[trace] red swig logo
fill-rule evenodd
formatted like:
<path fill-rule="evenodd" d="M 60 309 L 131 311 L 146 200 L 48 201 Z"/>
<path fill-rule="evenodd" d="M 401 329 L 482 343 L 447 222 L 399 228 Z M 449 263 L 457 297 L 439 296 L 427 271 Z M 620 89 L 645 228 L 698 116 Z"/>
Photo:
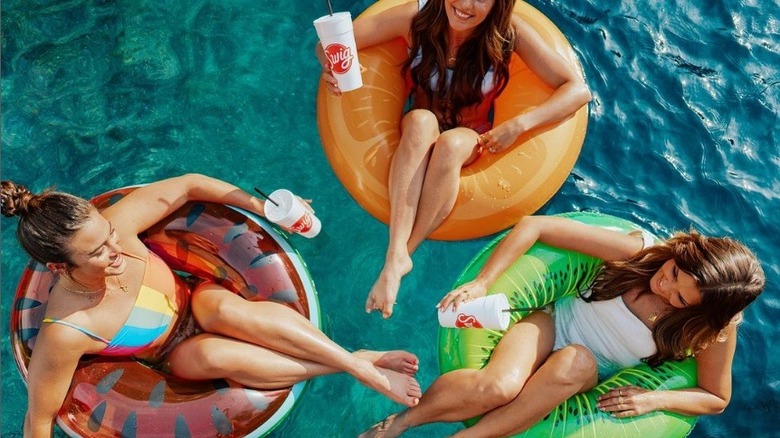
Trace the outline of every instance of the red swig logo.
<path fill-rule="evenodd" d="M 313 222 L 311 215 L 307 212 L 305 212 L 302 217 L 291 226 L 290 227 L 291 230 L 298 233 L 303 233 L 307 232 L 312 228 Z"/>
<path fill-rule="evenodd" d="M 345 74 L 351 68 L 353 56 L 351 48 L 338 43 L 332 43 L 327 46 L 324 51 L 328 62 L 328 66 L 334 73 L 341 74 Z"/>
<path fill-rule="evenodd" d="M 457 317 L 455 324 L 457 328 L 484 328 L 479 322 L 473 315 L 468 315 L 463 313 L 459 313 Z"/>

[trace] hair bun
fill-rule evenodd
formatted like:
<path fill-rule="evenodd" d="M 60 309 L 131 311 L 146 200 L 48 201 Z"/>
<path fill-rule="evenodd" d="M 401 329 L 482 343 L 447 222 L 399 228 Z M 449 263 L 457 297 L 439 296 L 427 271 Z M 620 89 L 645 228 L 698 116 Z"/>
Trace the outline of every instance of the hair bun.
<path fill-rule="evenodd" d="M 0 197 L 2 214 L 7 217 L 17 216 L 23 216 L 27 214 L 29 206 L 35 195 L 28 190 L 25 186 L 20 185 L 8 180 L 4 180 L 1 184 Z"/>

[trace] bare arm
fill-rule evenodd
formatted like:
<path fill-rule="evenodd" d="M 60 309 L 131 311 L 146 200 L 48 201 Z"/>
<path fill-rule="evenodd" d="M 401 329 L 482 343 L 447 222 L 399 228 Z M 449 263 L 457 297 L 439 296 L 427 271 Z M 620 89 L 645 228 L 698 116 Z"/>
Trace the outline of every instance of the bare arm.
<path fill-rule="evenodd" d="M 451 303 L 457 304 L 454 300 L 459 292 L 469 292 L 469 298 L 475 298 L 485 295 L 489 286 L 519 257 L 538 241 L 559 248 L 581 252 L 605 260 L 620 260 L 628 258 L 642 248 L 641 238 L 602 228 L 587 225 L 568 218 L 545 216 L 528 216 L 521 219 L 507 236 L 500 242 L 474 280 L 461 286 L 448 294 L 439 304 L 439 308 L 447 308 Z"/>
<path fill-rule="evenodd" d="M 736 346 L 736 328 L 733 324 L 727 328 L 728 338 L 723 342 L 715 342 L 696 355 L 698 387 L 689 389 L 670 391 L 655 391 L 659 404 L 659 409 L 687 415 L 708 415 L 722 413 L 730 401 L 732 392 L 732 364 Z"/>
<path fill-rule="evenodd" d="M 229 204 L 264 216 L 264 202 L 233 185 L 223 181 L 199 174 L 188 174 L 182 176 L 163 180 L 146 185 L 135 190 L 110 207 L 104 210 L 103 214 L 122 235 L 135 235 L 147 229 L 182 206 L 188 201 L 194 200 Z"/>
<path fill-rule="evenodd" d="M 513 16 L 513 24 L 516 30 L 516 37 L 514 51 L 538 77 L 555 91 L 546 101 L 536 107 L 502 123 L 486 133 L 483 138 L 489 142 L 485 146 L 493 146 L 493 151 L 499 151 L 512 145 L 519 135 L 538 127 L 565 119 L 591 100 L 591 94 L 575 66 L 569 64 L 549 46 L 532 27 L 517 16 Z"/>
<path fill-rule="evenodd" d="M 724 342 L 714 342 L 696 356 L 698 386 L 694 388 L 674 390 L 665 390 L 651 391 L 633 386 L 617 388 L 599 398 L 604 410 L 612 412 L 618 417 L 629 417 L 659 410 L 669 411 L 685 415 L 711 415 L 721 413 L 728 405 L 732 392 L 732 364 L 736 346 L 736 326 L 732 324 L 726 328 L 727 338 Z M 619 408 L 615 407 L 615 391 L 623 393 L 623 406 Z"/>
<path fill-rule="evenodd" d="M 408 43 L 410 34 L 410 28 L 412 20 L 418 11 L 417 1 L 415 0 L 393 7 L 374 15 L 362 17 L 354 21 L 354 30 L 356 42 L 358 49 L 369 47 L 386 42 L 398 37 L 403 37 Z"/>
<path fill-rule="evenodd" d="M 24 423 L 24 437 L 29 438 L 48 437 L 52 436 L 53 421 L 61 407 L 71 383 L 73 375 L 82 354 L 86 351 L 88 340 L 84 335 L 66 327 L 49 326 L 40 331 L 28 368 L 28 409 Z"/>

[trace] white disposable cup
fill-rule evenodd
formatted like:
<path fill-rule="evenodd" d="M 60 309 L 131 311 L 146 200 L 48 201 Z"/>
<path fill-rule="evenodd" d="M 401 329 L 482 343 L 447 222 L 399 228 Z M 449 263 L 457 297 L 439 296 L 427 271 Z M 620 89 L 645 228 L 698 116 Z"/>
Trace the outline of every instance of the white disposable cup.
<path fill-rule="evenodd" d="M 280 189 L 273 192 L 269 195 L 269 199 L 265 203 L 265 215 L 268 220 L 308 238 L 313 238 L 321 231 L 321 222 L 293 193 L 285 189 Z"/>
<path fill-rule="evenodd" d="M 440 310 L 438 313 L 439 324 L 443 327 L 458 328 L 480 328 L 498 330 L 507 330 L 510 320 L 509 303 L 507 297 L 503 294 L 499 293 L 478 298 L 459 304 L 458 309 L 453 312 L 451 306 L 444 310 Z"/>
<path fill-rule="evenodd" d="M 345 92 L 360 88 L 363 84 L 361 75 L 353 29 L 353 25 L 350 12 L 338 12 L 331 15 L 326 15 L 316 19 L 313 23 L 327 59 L 327 65 L 331 70 L 337 80 L 340 90 Z"/>

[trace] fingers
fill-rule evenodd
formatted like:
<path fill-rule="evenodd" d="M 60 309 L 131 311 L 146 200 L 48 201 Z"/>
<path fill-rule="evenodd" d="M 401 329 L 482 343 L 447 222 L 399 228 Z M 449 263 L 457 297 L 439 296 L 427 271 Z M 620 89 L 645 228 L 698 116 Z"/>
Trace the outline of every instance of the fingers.
<path fill-rule="evenodd" d="M 437 306 L 440 311 L 446 311 L 450 305 L 453 305 L 453 311 L 454 309 L 454 301 L 457 295 L 457 291 L 451 291 L 450 293 L 446 294 Z"/>
<path fill-rule="evenodd" d="M 478 137 L 478 144 L 482 147 L 487 150 L 491 153 L 495 153 L 499 151 L 499 145 L 491 139 L 490 131 L 486 132 Z"/>
<path fill-rule="evenodd" d="M 342 93 L 338 86 L 338 82 L 331 70 L 323 70 L 321 77 L 325 82 L 327 87 L 330 92 L 338 96 L 342 95 Z"/>
<path fill-rule="evenodd" d="M 457 289 L 447 294 L 440 302 L 436 307 L 441 311 L 446 311 L 451 304 L 452 308 L 452 312 L 456 311 L 459 305 L 465 302 L 471 301 L 475 298 L 470 291 L 463 289 Z"/>
<path fill-rule="evenodd" d="M 633 393 L 629 391 L 629 387 L 617 387 L 600 396 L 598 399 L 598 408 L 609 413 L 613 416 L 618 417 L 628 417 L 638 415 L 633 398 Z"/>

